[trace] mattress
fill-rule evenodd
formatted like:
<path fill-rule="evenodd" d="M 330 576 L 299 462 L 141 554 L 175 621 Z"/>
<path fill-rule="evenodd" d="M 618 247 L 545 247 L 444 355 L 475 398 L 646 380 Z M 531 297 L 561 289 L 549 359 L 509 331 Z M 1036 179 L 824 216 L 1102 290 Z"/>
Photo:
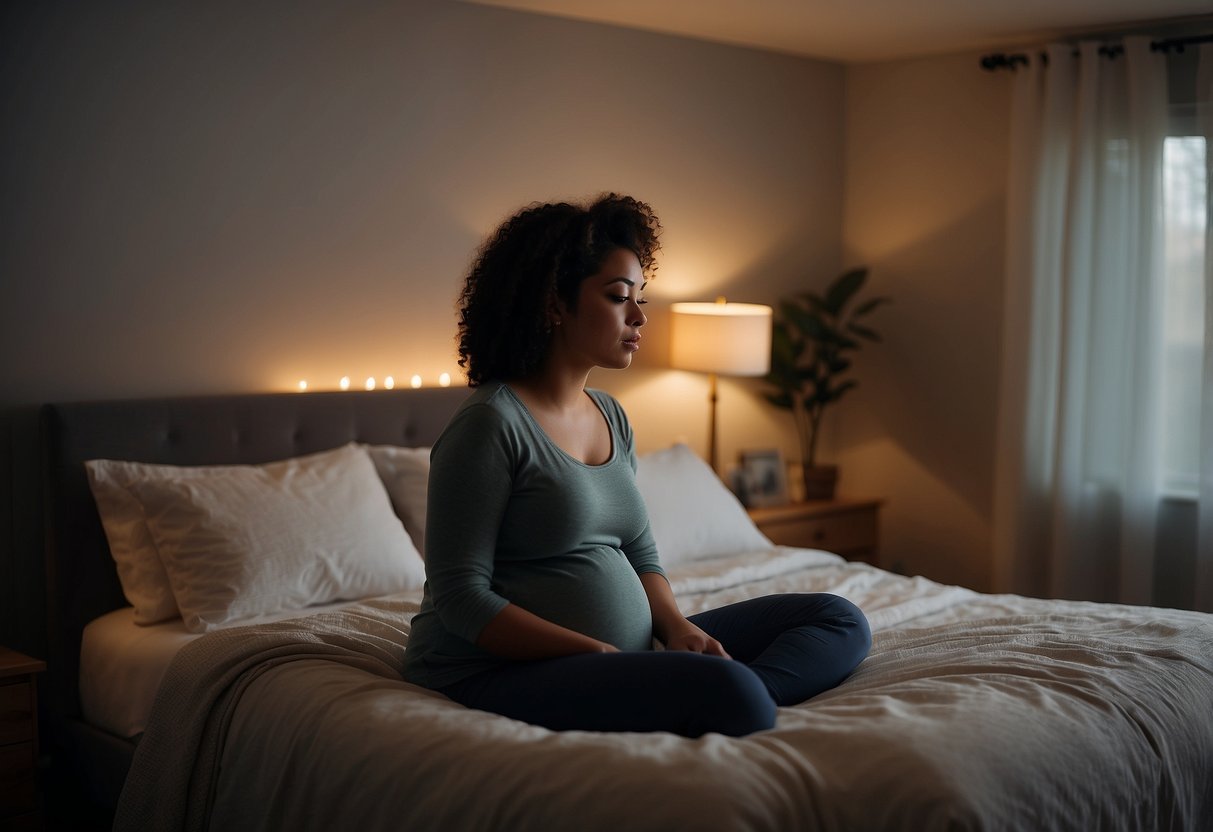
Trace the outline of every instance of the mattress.
<path fill-rule="evenodd" d="M 203 635 L 189 632 L 180 618 L 149 625 L 135 624 L 133 607 L 125 607 L 106 614 L 90 622 L 83 631 L 80 661 L 80 692 L 81 712 L 86 722 L 124 738 L 135 737 L 144 731 L 158 690 L 167 670 L 180 650 Z M 341 602 L 262 617 L 248 623 L 270 623 L 340 609 L 351 602 Z"/>

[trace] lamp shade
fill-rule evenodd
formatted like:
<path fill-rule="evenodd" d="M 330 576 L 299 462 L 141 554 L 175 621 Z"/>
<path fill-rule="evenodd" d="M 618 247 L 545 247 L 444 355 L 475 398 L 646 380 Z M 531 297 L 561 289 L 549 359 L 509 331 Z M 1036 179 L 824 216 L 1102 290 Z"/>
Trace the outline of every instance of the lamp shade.
<path fill-rule="evenodd" d="M 755 303 L 675 303 L 671 305 L 671 366 L 676 369 L 736 376 L 758 376 L 766 374 L 770 369 L 772 307 L 756 304 Z"/>

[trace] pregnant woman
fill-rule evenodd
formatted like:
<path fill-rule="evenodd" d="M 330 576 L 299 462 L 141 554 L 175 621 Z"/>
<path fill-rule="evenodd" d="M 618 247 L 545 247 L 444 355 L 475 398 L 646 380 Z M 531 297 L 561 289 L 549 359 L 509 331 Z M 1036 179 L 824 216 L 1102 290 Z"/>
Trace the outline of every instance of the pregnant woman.
<path fill-rule="evenodd" d="M 627 369 L 642 341 L 645 276 L 653 271 L 660 225 L 649 205 L 612 193 L 585 207 L 564 203 L 531 206 L 509 219 L 483 244 L 460 297 L 459 354 L 473 390 L 432 450 L 426 541 L 427 584 L 406 651 L 405 678 L 465 705 L 557 730 L 669 731 L 693 738 L 709 732 L 738 736 L 773 727 L 777 706 L 799 703 L 840 683 L 868 653 L 871 632 L 860 609 L 831 594 L 778 594 L 683 617 L 665 576 L 634 477 L 636 462 L 632 430 L 620 405 L 610 395 L 585 387 L 592 368 Z"/>

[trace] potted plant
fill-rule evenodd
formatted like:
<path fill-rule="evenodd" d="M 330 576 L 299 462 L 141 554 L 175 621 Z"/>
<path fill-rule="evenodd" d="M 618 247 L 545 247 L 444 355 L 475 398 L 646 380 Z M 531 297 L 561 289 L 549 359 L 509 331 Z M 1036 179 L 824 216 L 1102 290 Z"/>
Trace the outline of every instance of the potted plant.
<path fill-rule="evenodd" d="M 850 354 L 858 350 L 864 341 L 880 342 L 880 335 L 861 321 L 890 299 L 878 297 L 861 302 L 856 298 L 867 277 L 867 268 L 860 267 L 846 272 L 833 281 L 822 294 L 809 291 L 781 301 L 773 327 L 771 368 L 764 380 L 778 391 L 765 395 L 773 405 L 793 410 L 801 447 L 806 499 L 832 499 L 837 480 L 837 465 L 817 466 L 817 444 L 823 416 L 827 408 L 857 386 L 857 380 L 843 378 L 851 366 Z"/>

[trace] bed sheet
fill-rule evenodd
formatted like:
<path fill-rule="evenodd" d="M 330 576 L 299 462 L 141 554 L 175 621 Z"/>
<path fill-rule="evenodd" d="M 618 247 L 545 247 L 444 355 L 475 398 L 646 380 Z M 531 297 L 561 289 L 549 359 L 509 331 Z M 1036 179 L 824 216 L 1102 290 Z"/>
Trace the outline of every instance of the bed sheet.
<path fill-rule="evenodd" d="M 169 667 L 179 651 L 203 635 L 190 632 L 179 618 L 148 625 L 135 624 L 133 607 L 124 607 L 101 616 L 86 625 L 82 635 L 79 690 L 82 716 L 88 723 L 123 738 L 132 738 L 143 732 L 159 687 Z M 302 617 L 297 610 L 256 619 L 257 624 Z M 303 615 L 326 612 L 348 606 L 350 601 L 308 608 Z"/>
<path fill-rule="evenodd" d="M 666 734 L 554 732 L 463 707 L 399 680 L 413 599 L 381 598 L 307 620 L 211 634 L 183 649 L 167 675 L 119 805 L 115 829 L 428 828 L 452 829 L 721 830 L 1208 828 L 1213 802 L 1213 616 L 1190 612 L 985 595 L 895 575 L 816 552 L 782 550 L 671 570 L 672 583 L 687 613 L 777 591 L 834 591 L 866 610 L 875 632 L 871 655 L 841 687 L 779 712 L 776 728 L 741 739 L 710 735 L 693 740 Z"/>
<path fill-rule="evenodd" d="M 201 636 L 188 632 L 180 619 L 145 626 L 134 624 L 134 607 L 125 607 L 111 612 L 89 623 L 83 630 L 80 663 L 80 698 L 82 715 L 87 722 L 123 738 L 134 737 L 143 731 L 157 691 L 167 669 L 180 649 Z"/>

